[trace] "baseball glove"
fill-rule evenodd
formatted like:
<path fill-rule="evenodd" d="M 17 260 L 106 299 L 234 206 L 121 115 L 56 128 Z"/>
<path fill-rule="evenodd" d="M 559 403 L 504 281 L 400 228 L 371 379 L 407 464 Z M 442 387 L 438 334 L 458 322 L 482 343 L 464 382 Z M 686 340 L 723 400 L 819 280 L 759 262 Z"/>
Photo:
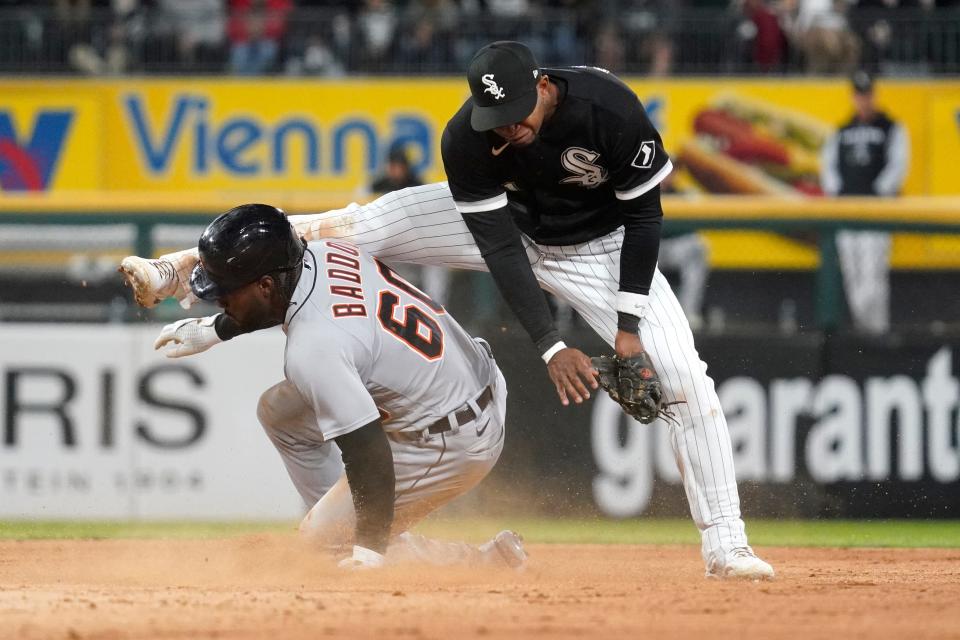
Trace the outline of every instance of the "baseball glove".
<path fill-rule="evenodd" d="M 625 358 L 605 356 L 591 358 L 592 365 L 599 371 L 599 384 L 626 413 L 641 423 L 649 424 L 660 418 L 677 423 L 676 415 L 668 408 L 673 404 L 665 401 L 661 382 L 649 357 L 644 351 L 636 356 Z"/>

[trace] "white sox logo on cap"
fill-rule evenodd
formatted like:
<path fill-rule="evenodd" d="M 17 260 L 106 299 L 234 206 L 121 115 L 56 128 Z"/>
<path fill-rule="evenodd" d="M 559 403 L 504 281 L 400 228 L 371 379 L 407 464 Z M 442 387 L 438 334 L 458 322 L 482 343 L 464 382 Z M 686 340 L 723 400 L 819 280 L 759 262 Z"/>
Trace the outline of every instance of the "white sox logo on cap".
<path fill-rule="evenodd" d="M 493 95 L 495 99 L 499 100 L 505 97 L 505 93 L 503 89 L 499 87 L 494 78 L 494 74 L 484 74 L 481 79 L 482 83 L 486 86 L 485 93 L 489 93 Z"/>
<path fill-rule="evenodd" d="M 498 41 L 483 47 L 470 62 L 467 77 L 472 96 L 470 120 L 471 126 L 475 131 L 487 131 L 521 122 L 531 114 L 537 106 L 539 67 L 531 51 L 521 43 L 509 41 Z"/>
<path fill-rule="evenodd" d="M 599 153 L 578 147 L 570 147 L 563 152 L 561 160 L 562 167 L 575 175 L 560 180 L 560 184 L 577 184 L 589 189 L 594 188 L 607 181 L 608 177 L 606 169 L 594 163 L 600 157 Z"/>

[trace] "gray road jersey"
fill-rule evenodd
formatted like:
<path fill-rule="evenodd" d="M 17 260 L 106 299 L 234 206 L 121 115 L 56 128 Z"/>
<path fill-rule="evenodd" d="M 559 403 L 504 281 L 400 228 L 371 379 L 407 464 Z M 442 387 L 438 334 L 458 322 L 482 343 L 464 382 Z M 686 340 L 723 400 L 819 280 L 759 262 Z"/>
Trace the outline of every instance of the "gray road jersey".
<path fill-rule="evenodd" d="M 495 378 L 494 364 L 484 348 L 466 333 L 444 309 L 385 265 L 348 242 L 327 240 L 310 243 L 305 255 L 303 272 L 293 295 L 283 328 L 287 335 L 284 373 L 316 412 L 317 427 L 326 441 L 354 430 L 381 416 L 386 432 L 421 430 L 478 396 Z"/>

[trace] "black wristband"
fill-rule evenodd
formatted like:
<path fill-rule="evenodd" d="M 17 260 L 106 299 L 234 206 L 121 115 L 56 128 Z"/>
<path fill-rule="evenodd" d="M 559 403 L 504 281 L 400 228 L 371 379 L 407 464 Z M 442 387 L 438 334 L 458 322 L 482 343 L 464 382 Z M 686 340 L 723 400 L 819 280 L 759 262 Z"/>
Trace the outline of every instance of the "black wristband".
<path fill-rule="evenodd" d="M 556 344 L 562 341 L 559 331 L 553 329 L 539 340 L 536 341 L 536 347 L 541 356 Z"/>
<path fill-rule="evenodd" d="M 231 317 L 224 313 L 216 315 L 214 323 L 214 327 L 217 334 L 221 340 L 226 341 L 243 333 L 239 325 Z"/>
<path fill-rule="evenodd" d="M 617 312 L 618 322 L 618 330 L 634 334 L 638 333 L 640 318 L 634 315 L 622 312 Z"/>

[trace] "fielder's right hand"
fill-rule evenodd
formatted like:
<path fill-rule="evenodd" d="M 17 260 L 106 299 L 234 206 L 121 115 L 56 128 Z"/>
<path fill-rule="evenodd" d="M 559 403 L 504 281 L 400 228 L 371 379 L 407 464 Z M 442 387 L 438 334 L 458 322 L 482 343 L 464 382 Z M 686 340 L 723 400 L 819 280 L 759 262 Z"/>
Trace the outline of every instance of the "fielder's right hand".
<path fill-rule="evenodd" d="M 167 358 L 178 358 L 193 355 L 207 350 L 222 341 L 218 335 L 215 326 L 217 315 L 203 318 L 186 318 L 164 326 L 154 345 L 155 350 L 161 351 Z"/>
<path fill-rule="evenodd" d="M 553 356 L 547 365 L 549 375 L 554 384 L 562 405 L 569 406 L 569 398 L 578 404 L 591 397 L 588 386 L 593 389 L 597 389 L 599 385 L 596 378 L 597 374 L 589 357 L 580 350 L 568 347 L 560 350 Z"/>

